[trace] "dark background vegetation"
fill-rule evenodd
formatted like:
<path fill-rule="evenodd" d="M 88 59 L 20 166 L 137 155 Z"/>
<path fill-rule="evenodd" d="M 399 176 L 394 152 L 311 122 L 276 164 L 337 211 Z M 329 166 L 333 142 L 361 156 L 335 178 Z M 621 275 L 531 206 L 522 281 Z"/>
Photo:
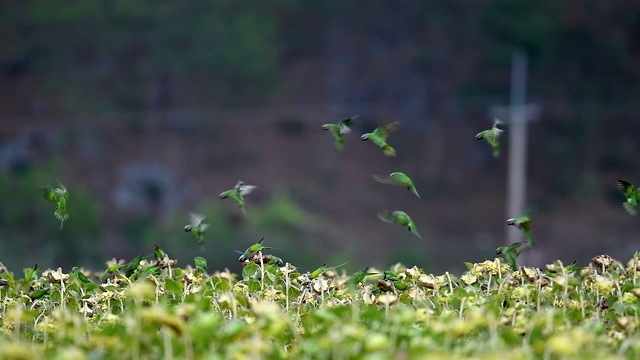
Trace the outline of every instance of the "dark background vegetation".
<path fill-rule="evenodd" d="M 523 49 L 529 60 L 528 100 L 541 106 L 543 115 L 529 126 L 527 205 L 534 207 L 535 265 L 556 259 L 584 264 L 600 252 L 627 259 L 637 248 L 640 231 L 639 219 L 624 212 L 613 178 L 618 176 L 639 184 L 640 3 L 636 1 L 541 0 L 537 1 L 333 1 L 279 0 L 275 1 L 197 0 L 176 2 L 86 0 L 69 2 L 43 1 L 0 2 L 0 260 L 13 270 L 31 265 L 100 267 L 110 257 L 131 258 L 161 245 L 184 265 L 197 255 L 206 256 L 212 268 L 238 269 L 236 253 L 263 236 L 285 259 L 308 269 L 349 260 L 348 269 L 400 261 L 436 271 L 461 271 L 462 262 L 494 257 L 494 249 L 504 242 L 508 138 L 503 136 L 504 156 L 494 160 L 486 143 L 474 141 L 475 133 L 490 126 L 489 106 L 508 104 L 512 52 Z M 70 219 L 60 232 L 52 209 L 35 187 L 59 180 L 70 189 Z M 373 145 L 360 141 L 358 136 L 389 120 L 401 120 L 401 127 L 388 139 L 399 155 L 388 159 Z M 360 113 L 344 152 L 338 152 L 320 125 Z M 217 199 L 220 192 L 232 187 L 238 179 L 260 187 L 248 197 L 248 215 L 244 218 L 233 203 Z M 193 238 L 182 230 L 190 211 L 203 212 L 211 224 L 204 255 Z M 376 211 L 402 209 L 412 215 L 425 241 L 421 241 L 405 230 L 377 220 Z M 415 179 L 422 201 L 405 191 L 376 183 L 370 175 L 404 171 Z"/>

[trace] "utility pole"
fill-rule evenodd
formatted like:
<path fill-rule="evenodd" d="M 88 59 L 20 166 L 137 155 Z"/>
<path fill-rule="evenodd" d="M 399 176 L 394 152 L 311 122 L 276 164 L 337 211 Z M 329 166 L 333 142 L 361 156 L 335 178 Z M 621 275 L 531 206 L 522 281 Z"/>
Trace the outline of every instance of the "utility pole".
<path fill-rule="evenodd" d="M 540 106 L 533 104 L 526 104 L 527 70 L 527 56 L 521 51 L 517 50 L 513 52 L 511 75 L 510 106 L 492 106 L 489 111 L 490 116 L 496 117 L 508 125 L 507 133 L 509 145 L 507 179 L 507 202 L 506 207 L 507 211 L 505 219 L 521 216 L 525 210 L 526 192 L 527 141 L 527 123 L 536 120 L 540 113 Z M 506 246 L 521 240 L 523 236 L 519 230 L 513 226 L 506 226 Z M 521 255 L 521 259 L 526 257 L 526 252 Z"/>

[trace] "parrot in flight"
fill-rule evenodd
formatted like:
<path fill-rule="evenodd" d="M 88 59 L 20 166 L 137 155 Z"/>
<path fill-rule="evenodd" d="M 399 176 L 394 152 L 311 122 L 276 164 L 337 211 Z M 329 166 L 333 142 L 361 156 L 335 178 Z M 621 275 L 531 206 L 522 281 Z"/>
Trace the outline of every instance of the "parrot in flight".
<path fill-rule="evenodd" d="M 512 218 L 507 220 L 507 225 L 511 225 L 517 228 L 522 231 L 525 236 L 526 240 L 526 244 L 531 247 L 533 246 L 532 234 L 531 229 L 531 219 L 529 215 L 524 215 L 517 218 Z"/>
<path fill-rule="evenodd" d="M 385 211 L 378 214 L 378 218 L 385 222 L 398 224 L 408 228 L 408 230 L 421 239 L 423 239 L 418 232 L 414 222 L 408 214 L 403 211 L 396 210 L 392 212 Z"/>
<path fill-rule="evenodd" d="M 47 185 L 40 187 L 40 188 L 45 199 L 52 203 L 56 205 L 54 213 L 55 218 L 61 222 L 60 229 L 62 229 L 64 221 L 68 220 L 69 216 L 67 208 L 67 204 L 69 197 L 67 189 L 58 181 L 59 187 L 55 187 L 51 185 Z"/>
<path fill-rule="evenodd" d="M 362 141 L 368 140 L 372 142 L 376 145 L 380 147 L 385 155 L 391 157 L 395 157 L 396 155 L 395 149 L 387 144 L 386 140 L 390 132 L 394 130 L 399 126 L 400 122 L 398 121 L 392 121 L 384 124 L 375 129 L 372 133 L 366 133 L 361 136 Z"/>
<path fill-rule="evenodd" d="M 196 238 L 201 248 L 203 248 L 204 244 L 204 234 L 206 230 L 210 225 L 206 223 L 203 223 L 205 216 L 200 214 L 190 213 L 191 223 L 184 227 L 185 232 L 191 232 Z"/>
<path fill-rule="evenodd" d="M 640 201 L 640 188 L 637 188 L 629 182 L 619 179 L 615 179 L 618 188 L 624 192 L 626 198 L 626 202 L 622 204 L 624 208 L 630 215 L 637 215 L 637 206 Z"/>
<path fill-rule="evenodd" d="M 322 125 L 322 130 L 328 130 L 332 134 L 335 139 L 335 144 L 337 149 L 341 150 L 344 148 L 345 140 L 345 135 L 349 134 L 352 131 L 349 127 L 354 119 L 355 119 L 359 116 L 354 114 L 354 116 L 347 118 L 340 119 L 337 123 L 333 124 L 326 124 Z"/>
<path fill-rule="evenodd" d="M 236 202 L 242 211 L 246 214 L 245 203 L 245 196 L 249 194 L 258 187 L 257 186 L 245 184 L 243 181 L 238 181 L 236 185 L 233 189 L 222 192 L 219 196 L 222 199 L 230 198 Z"/>
<path fill-rule="evenodd" d="M 496 249 L 496 255 L 502 255 L 507 263 L 509 263 L 513 271 L 517 270 L 517 266 L 516 259 L 522 251 L 523 251 L 532 247 L 526 242 L 517 242 L 507 246 L 501 246 Z"/>
<path fill-rule="evenodd" d="M 394 185 L 398 186 L 405 187 L 409 190 L 419 198 L 420 198 L 412 179 L 402 172 L 392 172 L 389 176 L 373 175 L 375 180 L 381 183 Z"/>
<path fill-rule="evenodd" d="M 504 131 L 497 126 L 501 124 L 501 121 L 496 118 L 493 125 L 491 129 L 484 130 L 480 132 L 475 136 L 476 140 L 480 140 L 485 139 L 492 148 L 493 150 L 493 154 L 496 158 L 500 156 L 500 148 L 499 137 Z"/>

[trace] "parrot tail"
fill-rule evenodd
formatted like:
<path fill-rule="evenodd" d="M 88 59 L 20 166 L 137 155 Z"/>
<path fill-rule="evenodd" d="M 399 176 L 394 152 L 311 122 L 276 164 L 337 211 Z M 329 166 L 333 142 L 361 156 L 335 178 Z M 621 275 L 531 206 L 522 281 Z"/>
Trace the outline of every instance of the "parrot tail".
<path fill-rule="evenodd" d="M 396 155 L 396 153 L 394 148 L 388 145 L 386 145 L 382 148 L 385 155 L 391 157 L 395 157 Z"/>

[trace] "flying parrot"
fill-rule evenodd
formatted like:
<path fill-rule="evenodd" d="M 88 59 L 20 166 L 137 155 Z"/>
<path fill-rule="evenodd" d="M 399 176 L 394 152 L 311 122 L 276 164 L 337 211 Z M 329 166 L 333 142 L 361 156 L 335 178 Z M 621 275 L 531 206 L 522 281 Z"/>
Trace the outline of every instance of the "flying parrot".
<path fill-rule="evenodd" d="M 67 206 L 68 199 L 69 197 L 67 189 L 59 182 L 59 187 L 54 187 L 51 185 L 47 185 L 40 187 L 40 188 L 45 199 L 57 206 L 54 212 L 54 216 L 61 222 L 60 229 L 62 229 L 64 221 L 66 221 L 69 217 Z"/>
<path fill-rule="evenodd" d="M 525 236 L 526 240 L 526 244 L 531 247 L 533 246 L 531 226 L 531 220 L 529 215 L 524 215 L 517 218 L 512 218 L 507 220 L 507 225 L 511 225 L 521 230 Z"/>
<path fill-rule="evenodd" d="M 493 154 L 495 158 L 499 157 L 500 153 L 500 148 L 499 137 L 504 130 L 500 129 L 497 125 L 501 124 L 500 120 L 494 118 L 494 123 L 492 128 L 479 132 L 475 137 L 477 141 L 478 140 L 485 139 L 493 149 Z"/>
<path fill-rule="evenodd" d="M 341 150 L 344 148 L 345 140 L 345 135 L 351 132 L 351 130 L 349 127 L 354 119 L 358 118 L 358 114 L 348 118 L 344 118 L 340 120 L 334 124 L 326 124 L 322 125 L 322 130 L 328 130 L 332 134 L 335 139 L 335 144 L 337 149 Z"/>
<path fill-rule="evenodd" d="M 400 122 L 398 121 L 392 121 L 384 124 L 375 129 L 372 133 L 366 133 L 361 136 L 361 140 L 368 140 L 372 142 L 381 148 L 386 156 L 392 157 L 396 156 L 395 149 L 387 144 L 386 140 L 390 132 L 394 130 L 399 126 Z"/>
<path fill-rule="evenodd" d="M 205 216 L 200 214 L 190 213 L 190 217 L 191 223 L 184 227 L 185 232 L 191 232 L 196 238 L 202 250 L 204 244 L 204 234 L 206 230 L 209 226 L 209 224 L 203 222 Z"/>
<path fill-rule="evenodd" d="M 618 188 L 623 191 L 626 197 L 626 201 L 623 205 L 624 209 L 631 215 L 637 215 L 637 206 L 640 201 L 640 188 L 637 188 L 629 182 L 619 179 L 615 179 Z"/>
<path fill-rule="evenodd" d="M 409 215 L 402 211 L 397 210 L 392 212 L 385 211 L 378 214 L 378 218 L 385 222 L 398 224 L 407 227 L 413 234 L 422 239 L 416 228 L 414 221 L 410 217 Z"/>
<path fill-rule="evenodd" d="M 402 172 L 392 172 L 389 176 L 373 175 L 375 180 L 381 183 L 394 185 L 398 186 L 405 187 L 409 190 L 419 198 L 420 198 L 412 179 Z"/>
<path fill-rule="evenodd" d="M 245 205 L 245 201 L 244 197 L 252 192 L 257 186 L 245 184 L 243 181 L 238 181 L 234 189 L 228 190 L 223 192 L 219 195 L 221 199 L 230 198 L 236 202 L 242 211 L 246 214 Z"/>
<path fill-rule="evenodd" d="M 502 255 L 507 263 L 509 263 L 514 272 L 517 268 L 516 258 L 518 257 L 520 253 L 531 247 L 525 242 L 517 242 L 507 246 L 501 246 L 496 249 L 496 255 Z"/>

